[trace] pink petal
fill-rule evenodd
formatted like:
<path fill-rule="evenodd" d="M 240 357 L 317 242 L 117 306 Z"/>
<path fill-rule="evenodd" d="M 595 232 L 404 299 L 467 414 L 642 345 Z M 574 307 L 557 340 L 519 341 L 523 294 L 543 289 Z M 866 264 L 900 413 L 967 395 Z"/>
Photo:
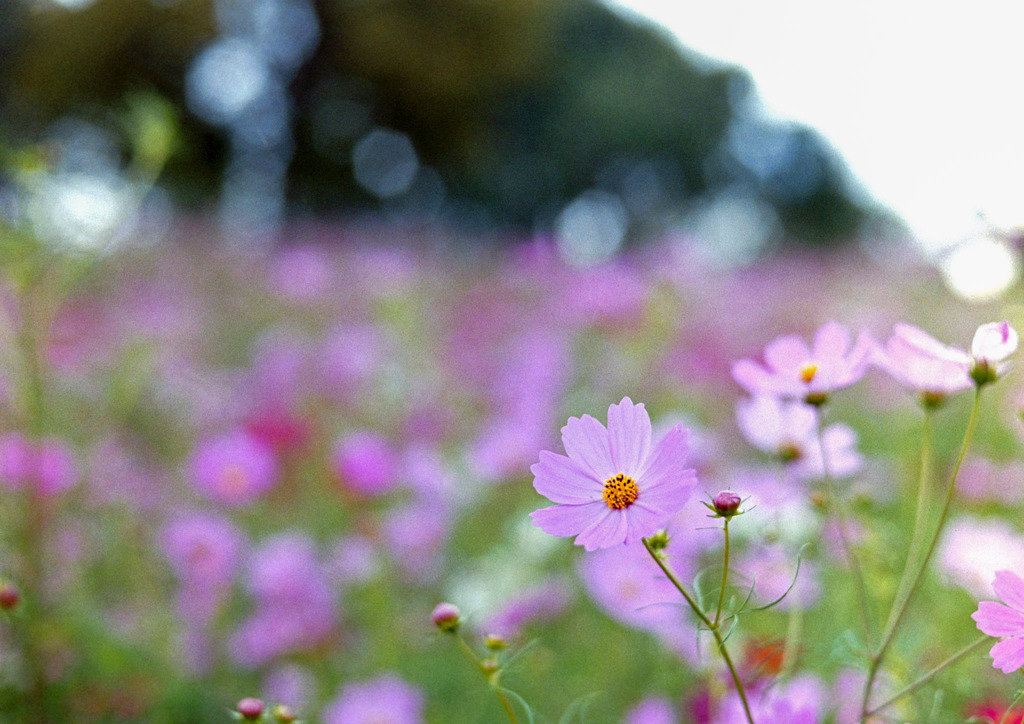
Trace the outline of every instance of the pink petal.
<path fill-rule="evenodd" d="M 530 515 L 536 525 L 549 534 L 559 536 L 570 536 L 579 534 L 601 520 L 610 510 L 603 500 L 590 503 L 575 505 L 559 505 L 551 506 L 534 511 Z"/>
<path fill-rule="evenodd" d="M 1024 666 L 1024 638 L 1015 637 L 1000 641 L 991 648 L 990 654 L 993 658 L 993 666 L 1008 674 L 1015 672 Z"/>
<path fill-rule="evenodd" d="M 575 544 L 584 546 L 585 550 L 589 551 L 623 544 L 626 540 L 628 523 L 626 509 L 616 510 L 608 508 L 603 503 L 605 514 L 595 519 L 589 527 L 579 534 L 575 540 Z"/>
<path fill-rule="evenodd" d="M 608 432 L 602 424 L 590 415 L 583 415 L 582 418 L 570 417 L 567 423 L 562 429 L 562 439 L 567 455 L 588 470 L 595 479 L 603 481 L 618 473 L 612 461 Z"/>
<path fill-rule="evenodd" d="M 610 442 L 611 459 L 616 471 L 632 475 L 636 474 L 642 462 L 648 455 L 651 443 L 651 424 L 649 416 L 643 404 L 635 404 L 626 396 L 618 405 L 610 405 L 608 413 L 608 435 Z"/>
<path fill-rule="evenodd" d="M 641 539 L 652 535 L 661 529 L 665 528 L 672 513 L 666 513 L 661 507 L 644 505 L 637 501 L 626 509 L 627 530 L 625 540 L 626 544 L 639 543 Z M 687 496 L 682 496 L 684 504 Z"/>
<path fill-rule="evenodd" d="M 775 453 L 783 443 L 783 433 L 781 404 L 777 398 L 760 394 L 738 401 L 736 408 L 736 418 L 738 426 L 746 439 L 753 445 L 764 452 Z"/>
<path fill-rule="evenodd" d="M 1024 580 L 1010 570 L 1000 570 L 995 573 L 995 577 L 993 583 L 993 589 L 1001 601 L 1020 612 L 1024 612 Z"/>
<path fill-rule="evenodd" d="M 653 488 L 663 483 L 678 479 L 685 479 L 689 471 L 686 465 L 686 461 L 688 454 L 688 441 L 689 431 L 683 429 L 681 425 L 675 425 L 661 440 L 648 457 L 637 474 L 637 483 L 642 493 L 646 489 Z"/>
<path fill-rule="evenodd" d="M 846 328 L 835 322 L 828 322 L 819 329 L 815 335 L 813 347 L 813 355 L 815 359 L 835 359 L 843 357 L 849 348 L 851 340 L 849 333 Z"/>
<path fill-rule="evenodd" d="M 799 336 L 791 335 L 776 339 L 766 347 L 764 353 L 766 365 L 770 370 L 783 373 L 796 371 L 811 358 L 811 354 L 803 340 Z"/>
<path fill-rule="evenodd" d="M 652 487 L 644 487 L 630 509 L 639 506 L 664 515 L 670 517 L 683 508 L 690 497 L 697 484 L 696 475 L 694 469 L 682 470 L 677 477 Z"/>
<path fill-rule="evenodd" d="M 582 465 L 568 457 L 543 450 L 540 454 L 540 461 L 531 467 L 531 471 L 535 477 L 534 486 L 538 493 L 557 503 L 580 504 L 602 499 L 603 481 L 599 481 Z"/>
<path fill-rule="evenodd" d="M 999 603 L 988 601 L 984 601 L 979 603 L 979 609 L 970 616 L 976 621 L 978 629 L 988 635 L 998 637 L 1019 635 L 1024 634 L 1024 614 Z"/>

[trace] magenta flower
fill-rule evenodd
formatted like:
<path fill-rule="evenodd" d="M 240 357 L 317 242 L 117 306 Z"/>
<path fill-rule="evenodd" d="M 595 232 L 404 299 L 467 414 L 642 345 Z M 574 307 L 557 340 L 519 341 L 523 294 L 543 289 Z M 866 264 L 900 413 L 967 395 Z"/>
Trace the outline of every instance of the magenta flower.
<path fill-rule="evenodd" d="M 978 629 L 987 635 L 1004 638 L 992 647 L 990 654 L 993 658 L 993 666 L 1008 674 L 1024 667 L 1024 580 L 1009 570 L 996 571 L 993 587 L 997 596 L 1003 602 L 980 601 L 978 610 L 972 614 Z"/>
<path fill-rule="evenodd" d="M 378 434 L 370 431 L 357 431 L 339 439 L 335 446 L 331 460 L 333 470 L 345 488 L 362 495 L 377 496 L 388 493 L 398 484 L 399 464 L 398 456 L 389 440 Z"/>
<path fill-rule="evenodd" d="M 732 368 L 733 378 L 751 394 L 759 394 L 790 399 L 799 399 L 809 403 L 821 404 L 830 392 L 846 387 L 858 381 L 863 375 L 877 344 L 870 335 L 862 332 L 852 347 L 850 335 L 846 328 L 833 321 L 822 326 L 816 333 L 812 347 L 808 347 L 801 337 L 793 335 L 778 338 L 765 348 L 763 365 L 748 359 L 737 361 Z"/>
<path fill-rule="evenodd" d="M 558 504 L 530 513 L 536 525 L 549 534 L 560 536 L 576 536 L 575 543 L 589 551 L 637 541 L 656 532 L 676 512 L 682 508 L 696 484 L 695 470 L 686 468 L 688 431 L 677 424 L 652 448 L 650 419 L 643 404 L 635 404 L 626 396 L 620 403 L 609 407 L 607 429 L 594 417 L 570 418 L 562 431 L 562 440 L 568 456 L 546 451 L 540 452 L 540 461 L 531 467 L 535 490 Z"/>
<path fill-rule="evenodd" d="M 921 393 L 926 401 L 933 404 L 952 394 L 968 389 L 974 385 L 970 375 L 971 359 L 967 352 L 943 344 L 923 331 L 911 325 L 899 323 L 895 325 L 893 334 L 883 349 L 876 352 L 873 362 L 902 384 Z"/>

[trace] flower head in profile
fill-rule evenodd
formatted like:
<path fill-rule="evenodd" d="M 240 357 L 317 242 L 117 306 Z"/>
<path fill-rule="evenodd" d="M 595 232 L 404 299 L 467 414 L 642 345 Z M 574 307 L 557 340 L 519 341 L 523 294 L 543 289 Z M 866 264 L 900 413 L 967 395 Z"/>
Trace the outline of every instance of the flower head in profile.
<path fill-rule="evenodd" d="M 558 504 L 535 511 L 531 515 L 536 525 L 549 534 L 560 536 L 576 536 L 575 543 L 590 551 L 637 541 L 656 532 L 672 515 L 683 507 L 696 484 L 695 470 L 686 468 L 688 431 L 677 425 L 652 447 L 650 418 L 643 404 L 635 404 L 628 397 L 609 407 L 607 428 L 593 417 L 570 418 L 561 433 L 567 456 L 547 451 L 540 452 L 540 461 L 532 466 L 535 490 Z"/>
<path fill-rule="evenodd" d="M 1009 674 L 1024 667 L 1024 580 L 1009 570 L 996 571 L 993 587 L 1001 602 L 985 601 L 980 602 L 978 610 L 972 614 L 978 629 L 987 635 L 1004 638 L 993 646 L 989 653 L 993 659 L 993 666 Z"/>
<path fill-rule="evenodd" d="M 732 368 L 733 378 L 751 394 L 801 400 L 810 404 L 822 404 L 830 392 L 849 386 L 861 379 L 877 345 L 868 333 L 861 333 L 854 345 L 847 329 L 836 322 L 828 322 L 816 332 L 812 346 L 808 347 L 802 338 L 792 335 L 781 337 L 772 342 L 764 349 L 764 366 L 749 359 L 737 361 Z"/>
<path fill-rule="evenodd" d="M 979 385 L 994 381 L 1006 371 L 1008 364 L 1005 360 L 1016 351 L 1018 344 L 1018 335 L 1016 331 L 1005 321 L 984 324 L 979 327 L 972 341 L 970 374 L 975 383 Z"/>

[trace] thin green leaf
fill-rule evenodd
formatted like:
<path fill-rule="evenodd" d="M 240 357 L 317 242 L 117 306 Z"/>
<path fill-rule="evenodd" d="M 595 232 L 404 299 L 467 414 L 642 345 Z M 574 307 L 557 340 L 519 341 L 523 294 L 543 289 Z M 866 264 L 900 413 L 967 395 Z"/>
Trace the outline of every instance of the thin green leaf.
<path fill-rule="evenodd" d="M 521 707 L 526 717 L 529 724 L 535 724 L 534 714 L 532 709 L 523 698 L 523 697 L 511 690 L 504 687 L 497 687 L 497 689 L 509 697 Z"/>
<path fill-rule="evenodd" d="M 786 597 L 796 584 L 801 564 L 804 551 L 810 544 L 806 542 L 800 549 L 798 553 L 796 569 L 792 580 L 787 588 L 778 598 L 771 602 L 762 606 L 749 609 L 751 611 L 760 611 L 767 610 L 777 605 Z"/>
<path fill-rule="evenodd" d="M 558 724 L 573 724 L 574 718 L 578 715 L 579 724 L 585 724 L 584 717 L 588 708 L 591 703 L 599 694 L 599 692 L 594 692 L 580 697 L 569 705 L 558 722 Z"/>

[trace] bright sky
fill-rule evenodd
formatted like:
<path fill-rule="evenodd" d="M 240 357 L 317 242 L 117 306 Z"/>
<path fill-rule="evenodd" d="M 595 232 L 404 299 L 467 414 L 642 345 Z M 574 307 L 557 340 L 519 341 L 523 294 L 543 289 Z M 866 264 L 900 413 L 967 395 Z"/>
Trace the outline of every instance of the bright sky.
<path fill-rule="evenodd" d="M 853 3 L 816 0 L 714 0 L 710 2 L 674 2 L 670 0 L 607 0 L 612 7 L 628 9 L 666 25 L 687 46 L 703 54 L 742 65 L 751 73 L 763 102 L 774 115 L 813 126 L 830 140 L 871 195 L 900 214 L 925 246 L 936 250 L 979 232 L 978 213 L 1002 228 L 1024 224 L 1024 53 L 1021 42 L 1024 8 L 1022 0 L 974 0 L 967 2 L 868 0 Z"/>

